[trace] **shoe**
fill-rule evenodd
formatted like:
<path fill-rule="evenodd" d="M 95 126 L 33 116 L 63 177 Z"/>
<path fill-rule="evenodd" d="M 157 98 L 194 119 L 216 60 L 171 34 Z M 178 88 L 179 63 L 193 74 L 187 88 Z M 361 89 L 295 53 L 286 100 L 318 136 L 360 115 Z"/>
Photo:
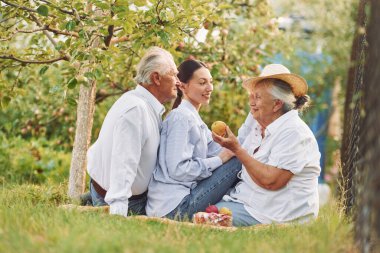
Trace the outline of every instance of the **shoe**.
<path fill-rule="evenodd" d="M 86 193 L 80 195 L 80 204 L 83 206 L 93 206 L 91 194 L 90 192 L 86 192 Z"/>

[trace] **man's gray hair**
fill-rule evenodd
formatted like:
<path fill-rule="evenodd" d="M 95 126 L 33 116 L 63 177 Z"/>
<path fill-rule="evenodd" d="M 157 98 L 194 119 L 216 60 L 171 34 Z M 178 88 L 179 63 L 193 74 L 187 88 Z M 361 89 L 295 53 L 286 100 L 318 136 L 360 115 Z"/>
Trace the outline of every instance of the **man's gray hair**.
<path fill-rule="evenodd" d="M 140 61 L 137 66 L 137 73 L 135 78 L 136 84 L 152 84 L 150 77 L 152 73 L 157 72 L 161 75 L 167 74 L 169 72 L 174 68 L 176 71 L 176 66 L 174 62 L 173 56 L 167 51 L 158 47 L 150 47 L 147 51 L 143 57 Z"/>

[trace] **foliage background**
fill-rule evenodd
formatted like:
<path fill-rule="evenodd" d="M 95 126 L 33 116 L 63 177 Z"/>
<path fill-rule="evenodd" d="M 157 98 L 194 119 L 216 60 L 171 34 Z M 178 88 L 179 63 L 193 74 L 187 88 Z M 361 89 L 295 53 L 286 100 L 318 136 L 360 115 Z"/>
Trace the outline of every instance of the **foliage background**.
<path fill-rule="evenodd" d="M 207 63 L 215 80 L 214 92 L 210 106 L 201 109 L 201 115 L 209 126 L 214 120 L 223 120 L 236 132 L 247 115 L 248 107 L 246 91 L 241 87 L 242 80 L 250 76 L 258 75 L 264 65 L 273 61 L 280 61 L 286 64 L 292 72 L 303 73 L 310 85 L 310 93 L 315 103 L 304 116 L 309 123 L 317 112 L 329 109 L 329 104 L 323 96 L 337 83 L 343 91 L 349 63 L 349 54 L 353 33 L 353 22 L 356 5 L 355 0 L 345 0 L 332 3 L 326 0 L 302 1 L 271 1 L 259 0 L 237 1 L 193 1 L 187 0 L 165 1 L 106 1 L 98 0 L 86 1 L 26 1 L 0 1 L 0 99 L 1 103 L 0 118 L 0 179 L 4 182 L 27 182 L 40 183 L 50 180 L 59 182 L 67 177 L 74 135 L 79 85 L 93 79 L 97 80 L 97 104 L 92 135 L 95 140 L 107 111 L 120 94 L 134 87 L 134 67 L 148 46 L 157 45 L 170 51 L 178 64 L 186 58 L 195 58 Z M 301 16 L 312 26 L 312 32 L 306 33 L 301 21 L 295 23 L 288 29 L 280 29 L 278 17 L 290 16 Z M 116 42 L 107 44 L 110 33 L 109 27 L 113 27 L 112 38 Z M 63 58 L 53 63 L 42 63 L 47 59 Z M 55 46 L 43 32 L 42 28 L 52 36 Z M 199 32 L 206 34 L 205 39 L 200 39 Z M 92 4 L 92 11 L 86 10 L 88 4 Z M 332 146 L 339 147 L 339 138 Z M 38 27 L 36 20 L 44 25 Z M 39 60 L 41 64 L 30 64 Z M 22 63 L 14 58 L 23 59 Z M 94 46 L 96 40 L 101 41 Z"/>

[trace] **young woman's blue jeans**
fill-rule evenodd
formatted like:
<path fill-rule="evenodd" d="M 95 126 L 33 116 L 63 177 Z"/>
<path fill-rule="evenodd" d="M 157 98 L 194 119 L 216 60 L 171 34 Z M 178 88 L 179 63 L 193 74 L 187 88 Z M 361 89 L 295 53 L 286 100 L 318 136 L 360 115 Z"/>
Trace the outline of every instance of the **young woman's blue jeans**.
<path fill-rule="evenodd" d="M 213 205 L 220 201 L 225 194 L 238 182 L 237 174 L 241 170 L 242 166 L 241 162 L 236 158 L 232 158 L 231 160 L 217 168 L 210 177 L 203 180 L 199 182 L 195 188 L 191 190 L 190 194 L 185 197 L 175 209 L 165 216 L 166 217 L 171 219 L 186 220 L 191 220 L 194 213 L 205 210 L 209 205 Z"/>

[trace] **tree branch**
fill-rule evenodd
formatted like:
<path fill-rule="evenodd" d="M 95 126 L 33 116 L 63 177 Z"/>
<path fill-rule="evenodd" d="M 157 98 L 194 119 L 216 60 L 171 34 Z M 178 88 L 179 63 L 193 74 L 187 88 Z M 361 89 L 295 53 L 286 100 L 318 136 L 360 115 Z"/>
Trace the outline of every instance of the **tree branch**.
<path fill-rule="evenodd" d="M 76 16 L 75 15 L 74 11 L 69 11 L 61 8 L 53 4 L 52 2 L 44 0 L 38 0 L 45 3 L 51 6 L 51 7 L 56 9 L 63 13 L 71 15 L 72 15 Z"/>
<path fill-rule="evenodd" d="M 45 34 L 55 47 L 57 47 L 57 43 L 46 30 L 43 30 L 44 35 Z M 32 14 L 30 14 L 30 16 L 35 23 L 38 23 L 36 24 L 40 27 L 46 27 Z"/>
<path fill-rule="evenodd" d="M 8 2 L 9 1 L 4 0 L 0 0 L 2 2 L 6 4 L 7 5 L 20 9 L 25 11 L 37 13 L 37 10 L 23 6 Z M 57 16 L 51 15 L 50 14 L 47 16 L 51 17 L 55 17 Z"/>
<path fill-rule="evenodd" d="M 98 104 L 105 100 L 105 99 L 109 97 L 123 94 L 131 89 L 127 88 L 121 91 L 112 93 L 108 93 L 104 94 L 103 92 L 103 94 L 99 92 L 96 93 L 96 96 L 95 103 Z"/>
<path fill-rule="evenodd" d="M 155 9 L 158 21 L 157 23 L 161 25 L 163 24 L 163 22 L 160 17 L 160 13 L 162 9 L 159 9 L 159 5 L 161 4 L 161 0 L 157 1 L 157 3 Z"/>
<path fill-rule="evenodd" d="M 35 60 L 31 60 L 21 59 L 16 57 L 11 54 L 12 55 L 0 55 L 0 59 L 8 59 L 23 63 L 24 64 L 44 64 L 56 62 L 61 60 L 65 60 L 68 61 L 70 60 L 66 57 L 68 56 L 61 56 L 56 58 L 44 60 L 37 61 Z"/>
<path fill-rule="evenodd" d="M 13 36 L 11 36 L 4 38 L 0 38 L 0 41 L 7 41 L 11 39 L 12 39 Z"/>
<path fill-rule="evenodd" d="M 105 46 L 108 47 L 110 46 L 111 40 L 114 34 L 114 25 L 109 25 L 108 28 L 108 34 L 104 39 Z M 114 16 L 114 12 L 112 10 L 112 6 L 113 8 L 114 4 L 111 4 L 111 10 L 110 14 L 112 19 Z"/>
<path fill-rule="evenodd" d="M 16 28 L 16 30 L 12 33 L 16 34 L 14 33 L 32 33 L 45 30 L 45 28 L 40 28 L 29 30 L 20 30 Z"/>
<path fill-rule="evenodd" d="M 108 25 L 108 34 L 104 39 L 105 46 L 108 47 L 110 46 L 111 42 L 114 32 L 114 25 L 110 25 L 109 27 Z"/>
<path fill-rule="evenodd" d="M 123 36 L 119 38 L 112 38 L 110 42 L 110 44 L 114 44 L 122 42 L 127 41 L 129 40 L 129 36 Z"/>
<path fill-rule="evenodd" d="M 7 5 L 20 9 L 30 12 L 36 12 L 37 14 L 37 11 L 33 9 L 23 6 L 22 6 L 12 3 L 9 2 L 4 0 L 0 0 L 2 2 L 6 4 Z"/>
<path fill-rule="evenodd" d="M 43 30 L 43 32 L 51 42 L 54 46 L 56 49 L 58 45 L 57 43 L 52 37 L 47 30 Z M 45 26 L 32 14 L 30 14 L 30 16 L 34 22 L 36 22 L 38 26 L 43 27 L 47 27 Z M 61 55 L 63 55 L 64 58 L 69 61 L 71 57 L 62 51 L 59 51 Z"/>
<path fill-rule="evenodd" d="M 79 38 L 79 34 L 76 32 L 68 32 L 59 30 L 55 28 L 53 28 L 48 25 L 46 27 L 45 25 L 45 30 L 47 30 L 54 33 L 55 34 L 66 35 L 74 37 Z"/>
<path fill-rule="evenodd" d="M 6 41 L 12 39 L 14 34 L 21 33 L 33 33 L 46 30 L 51 32 L 57 35 L 66 35 L 74 37 L 79 37 L 78 33 L 74 32 L 69 32 L 63 31 L 53 28 L 52 28 L 47 25 L 46 27 L 29 30 L 18 30 L 16 27 L 16 30 L 12 32 L 10 36 L 5 38 L 0 38 L 0 41 Z"/>

